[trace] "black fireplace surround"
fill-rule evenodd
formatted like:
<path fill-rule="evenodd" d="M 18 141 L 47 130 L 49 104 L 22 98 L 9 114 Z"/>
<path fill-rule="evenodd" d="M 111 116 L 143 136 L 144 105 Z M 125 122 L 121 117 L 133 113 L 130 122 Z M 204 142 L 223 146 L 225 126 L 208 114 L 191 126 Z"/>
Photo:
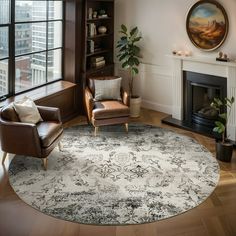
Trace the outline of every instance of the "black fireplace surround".
<path fill-rule="evenodd" d="M 226 78 L 192 72 L 184 71 L 183 73 L 184 97 L 183 95 L 184 101 L 184 119 L 186 122 L 193 123 L 210 128 L 212 128 L 215 126 L 215 122 L 218 118 L 218 114 L 210 105 L 214 98 L 218 98 L 222 99 L 227 96 L 227 80 Z"/>
<path fill-rule="evenodd" d="M 227 96 L 227 78 L 193 72 L 187 71 L 183 71 L 183 91 L 184 119 L 181 121 L 174 119 L 171 117 L 164 118 L 162 122 L 180 127 L 203 134 L 207 136 L 218 138 L 217 134 L 213 132 L 213 128 L 218 117 L 217 113 L 210 105 L 214 98 L 218 98 L 222 99 Z"/>

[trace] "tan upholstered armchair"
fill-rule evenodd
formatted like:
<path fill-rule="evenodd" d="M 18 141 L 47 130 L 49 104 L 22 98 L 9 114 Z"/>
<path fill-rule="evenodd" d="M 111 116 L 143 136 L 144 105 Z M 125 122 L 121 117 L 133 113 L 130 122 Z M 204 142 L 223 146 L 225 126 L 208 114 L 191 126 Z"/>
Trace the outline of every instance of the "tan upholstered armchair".
<path fill-rule="evenodd" d="M 85 103 L 87 115 L 89 121 L 95 128 L 95 136 L 96 136 L 98 129 L 98 127 L 107 125 L 118 124 L 125 124 L 126 130 L 128 133 L 128 126 L 130 110 L 129 107 L 129 99 L 127 91 L 126 93 L 121 87 L 121 95 L 122 101 L 114 100 L 110 100 L 94 101 L 95 87 L 94 82 L 95 78 L 97 80 L 106 80 L 115 79 L 119 77 L 111 76 L 107 76 L 105 77 L 93 77 L 88 79 L 87 81 L 87 85 L 85 91 Z"/>
<path fill-rule="evenodd" d="M 42 158 L 45 171 L 47 168 L 47 158 L 56 145 L 59 145 L 59 149 L 61 149 L 60 144 L 60 140 L 62 136 L 63 131 L 62 124 L 60 116 L 60 112 L 58 108 L 46 107 L 41 106 L 37 106 L 40 114 L 43 120 L 36 124 L 24 123 L 20 122 L 19 118 L 12 105 L 11 104 L 1 109 L 0 114 L 0 134 L 1 146 L 3 153 L 4 151 L 2 162 L 4 164 L 5 159 L 8 153 L 31 156 L 39 158 Z"/>

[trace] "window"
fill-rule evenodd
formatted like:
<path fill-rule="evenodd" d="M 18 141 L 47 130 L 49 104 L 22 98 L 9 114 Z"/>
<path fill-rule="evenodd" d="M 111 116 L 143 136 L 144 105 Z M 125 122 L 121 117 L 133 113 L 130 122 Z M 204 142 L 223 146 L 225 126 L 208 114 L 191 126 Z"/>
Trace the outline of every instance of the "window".
<path fill-rule="evenodd" d="M 1 0 L 0 9 L 0 56 L 1 86 L 0 97 L 9 96 L 58 80 L 62 78 L 62 50 L 63 4 L 63 0 L 45 0 L 41 1 L 33 0 Z"/>

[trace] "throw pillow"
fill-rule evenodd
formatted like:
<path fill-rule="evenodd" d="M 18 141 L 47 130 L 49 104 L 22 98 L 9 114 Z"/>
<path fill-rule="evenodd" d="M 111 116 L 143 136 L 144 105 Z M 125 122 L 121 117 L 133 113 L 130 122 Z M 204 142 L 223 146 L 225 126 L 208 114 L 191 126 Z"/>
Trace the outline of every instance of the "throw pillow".
<path fill-rule="evenodd" d="M 24 99 L 14 102 L 13 101 L 13 106 L 15 110 L 18 115 L 21 122 L 30 123 L 35 124 L 42 120 L 42 119 L 38 110 L 34 102 L 30 98 L 26 97 L 22 98 Z"/>
<path fill-rule="evenodd" d="M 116 78 L 118 79 L 106 80 L 94 80 L 95 89 L 95 93 L 94 100 L 97 101 L 108 99 L 111 100 L 121 100 L 120 92 L 121 86 L 121 82 L 122 78 Z"/>

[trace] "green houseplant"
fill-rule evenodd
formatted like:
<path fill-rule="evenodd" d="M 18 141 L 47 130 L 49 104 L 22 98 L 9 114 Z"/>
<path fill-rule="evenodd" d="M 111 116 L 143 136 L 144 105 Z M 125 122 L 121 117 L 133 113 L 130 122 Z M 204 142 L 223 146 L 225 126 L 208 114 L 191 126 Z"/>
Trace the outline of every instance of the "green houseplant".
<path fill-rule="evenodd" d="M 217 159 L 222 160 L 220 161 L 230 162 L 232 157 L 233 145 L 233 144 L 228 141 L 227 138 L 226 133 L 226 129 L 229 119 L 231 113 L 232 107 L 235 101 L 234 97 L 229 98 L 225 98 L 222 100 L 218 98 L 214 98 L 213 102 L 211 104 L 212 107 L 217 110 L 219 119 L 215 123 L 216 126 L 214 127 L 213 131 L 220 134 L 221 136 L 221 140 L 216 142 L 216 155 Z"/>
<path fill-rule="evenodd" d="M 139 67 L 140 61 L 140 47 L 137 46 L 137 44 L 142 38 L 138 29 L 138 27 L 135 27 L 128 31 L 127 27 L 123 24 L 122 23 L 120 32 L 121 36 L 117 43 L 117 47 L 119 51 L 118 55 L 117 56 L 119 60 L 122 64 L 122 68 L 123 68 L 129 71 L 129 89 L 131 117 L 135 117 L 139 116 L 140 110 L 141 98 L 138 96 L 134 94 L 134 90 L 133 86 L 134 78 L 139 72 L 138 65 Z"/>

